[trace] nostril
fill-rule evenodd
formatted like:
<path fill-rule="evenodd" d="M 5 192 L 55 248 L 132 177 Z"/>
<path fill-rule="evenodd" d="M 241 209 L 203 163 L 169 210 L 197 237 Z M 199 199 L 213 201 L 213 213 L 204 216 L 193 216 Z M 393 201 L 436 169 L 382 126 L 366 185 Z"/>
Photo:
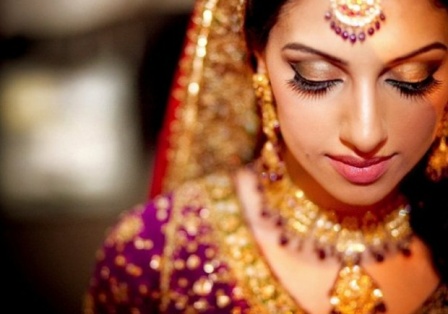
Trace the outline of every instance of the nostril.
<path fill-rule="evenodd" d="M 359 155 L 361 156 L 368 155 L 366 156 L 373 155 L 387 142 L 387 132 L 385 128 L 382 123 L 364 123 L 358 120 L 358 123 L 353 123 L 349 125 L 346 125 L 341 128 L 340 139 L 343 144 L 349 147 Z"/>

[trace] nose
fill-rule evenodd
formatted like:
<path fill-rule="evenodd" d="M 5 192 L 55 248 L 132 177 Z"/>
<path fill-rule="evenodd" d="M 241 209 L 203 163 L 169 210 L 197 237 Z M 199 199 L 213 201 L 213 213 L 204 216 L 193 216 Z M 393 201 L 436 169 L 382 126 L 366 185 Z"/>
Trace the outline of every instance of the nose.
<path fill-rule="evenodd" d="M 387 139 L 386 117 L 381 107 L 377 102 L 373 88 L 363 88 L 356 92 L 350 101 L 346 103 L 343 110 L 344 114 L 340 131 L 340 140 L 358 154 L 363 155 L 373 155 L 383 146 Z"/>

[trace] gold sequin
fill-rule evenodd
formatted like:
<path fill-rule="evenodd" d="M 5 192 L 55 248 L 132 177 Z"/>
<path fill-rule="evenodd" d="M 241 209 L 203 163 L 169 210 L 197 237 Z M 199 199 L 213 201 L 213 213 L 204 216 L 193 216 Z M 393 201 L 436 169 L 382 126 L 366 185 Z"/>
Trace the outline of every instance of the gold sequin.
<path fill-rule="evenodd" d="M 230 297 L 228 295 L 227 296 L 223 290 L 218 290 L 216 293 L 217 302 L 217 306 L 220 308 L 223 308 L 229 305 L 231 301 Z"/>
<path fill-rule="evenodd" d="M 130 264 L 126 266 L 126 272 L 131 275 L 135 277 L 138 277 L 142 275 L 143 274 L 143 270 L 139 267 L 135 265 L 131 264 Z"/>
<path fill-rule="evenodd" d="M 133 216 L 125 216 L 125 217 L 110 234 L 106 242 L 117 245 L 118 246 L 122 246 L 135 238 L 141 231 L 143 227 L 143 223 L 141 217 L 132 215 Z"/>
<path fill-rule="evenodd" d="M 208 274 L 210 274 L 214 272 L 215 270 L 215 268 L 212 262 L 208 262 L 204 264 L 204 271 Z"/>
<path fill-rule="evenodd" d="M 159 210 L 168 210 L 170 203 L 168 198 L 162 196 L 158 196 L 154 201 L 155 207 Z"/>
<path fill-rule="evenodd" d="M 216 251 L 215 248 L 209 247 L 211 248 L 207 248 L 205 252 L 205 256 L 209 259 L 211 259 L 216 255 Z"/>
<path fill-rule="evenodd" d="M 149 265 L 151 269 L 156 270 L 160 270 L 161 262 L 161 257 L 157 255 L 154 255 L 151 260 Z"/>
<path fill-rule="evenodd" d="M 111 288 L 111 290 L 113 294 L 113 296 L 116 302 L 120 303 L 121 302 L 127 302 L 128 300 L 128 288 L 127 284 L 123 283 L 119 283 L 121 284 L 112 285 Z"/>
<path fill-rule="evenodd" d="M 157 220 L 161 221 L 165 221 L 168 217 L 168 211 L 166 210 L 159 210 L 161 209 L 157 210 L 156 216 Z"/>
<path fill-rule="evenodd" d="M 117 266 L 121 266 L 122 267 L 126 265 L 126 258 L 122 255 L 117 255 L 115 259 L 115 263 Z"/>
<path fill-rule="evenodd" d="M 194 218 L 188 219 L 185 224 L 185 226 L 187 233 L 191 236 L 195 236 L 198 232 L 198 228 L 201 222 L 199 218 L 195 217 Z"/>
<path fill-rule="evenodd" d="M 194 308 L 199 311 L 203 311 L 207 310 L 207 309 L 209 305 L 206 299 L 200 299 L 194 303 Z"/>
<path fill-rule="evenodd" d="M 101 278 L 106 279 L 108 279 L 110 275 L 110 268 L 106 267 L 102 267 L 100 273 Z"/>
<path fill-rule="evenodd" d="M 199 280 L 194 283 L 193 287 L 193 291 L 198 295 L 202 296 L 206 296 L 210 294 L 212 290 L 213 286 L 213 282 L 209 280 L 209 279 L 205 277 L 201 277 Z"/>
<path fill-rule="evenodd" d="M 149 287 L 146 285 L 141 284 L 138 289 L 140 294 L 143 295 L 148 295 L 149 291 Z"/>
<path fill-rule="evenodd" d="M 197 252 L 198 248 L 198 244 L 194 242 L 189 242 L 187 245 L 187 252 L 189 253 L 193 253 Z"/>
<path fill-rule="evenodd" d="M 191 270 L 197 269 L 200 265 L 201 262 L 200 258 L 196 255 L 191 255 L 187 260 L 187 267 Z"/>
<path fill-rule="evenodd" d="M 183 270 L 185 267 L 185 261 L 181 259 L 176 259 L 174 263 L 174 268 L 177 270 Z"/>
<path fill-rule="evenodd" d="M 180 278 L 178 281 L 179 288 L 180 287 L 185 288 L 187 287 L 189 283 L 188 279 L 187 279 L 183 277 L 184 278 Z"/>
<path fill-rule="evenodd" d="M 187 304 L 188 304 L 188 297 L 183 295 L 179 295 L 174 298 L 176 301 L 175 300 L 175 305 L 176 309 L 180 310 L 184 310 L 185 309 Z"/>
<path fill-rule="evenodd" d="M 137 237 L 134 241 L 134 246 L 139 250 L 151 250 L 154 246 L 154 242 L 148 239 L 146 240 L 139 237 Z"/>

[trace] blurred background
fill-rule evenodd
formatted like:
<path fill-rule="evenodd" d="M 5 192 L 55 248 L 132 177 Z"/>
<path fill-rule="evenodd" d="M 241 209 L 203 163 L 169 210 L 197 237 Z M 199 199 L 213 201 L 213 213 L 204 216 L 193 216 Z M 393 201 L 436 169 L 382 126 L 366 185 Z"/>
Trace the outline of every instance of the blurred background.
<path fill-rule="evenodd" d="M 0 0 L 0 278 L 4 291 L 0 297 L 3 309 L 10 308 L 12 313 L 42 312 L 52 314 L 81 313 L 82 298 L 87 286 L 96 250 L 102 241 L 108 226 L 114 222 L 120 212 L 146 200 L 156 136 L 162 122 L 166 100 L 182 42 L 193 0 Z"/>

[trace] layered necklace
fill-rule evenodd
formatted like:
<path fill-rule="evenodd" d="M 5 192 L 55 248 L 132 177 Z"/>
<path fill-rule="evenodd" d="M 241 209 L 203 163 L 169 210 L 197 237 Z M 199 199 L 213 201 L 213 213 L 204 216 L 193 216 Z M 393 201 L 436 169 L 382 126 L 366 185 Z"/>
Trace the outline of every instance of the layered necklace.
<path fill-rule="evenodd" d="M 270 180 L 261 163 L 254 166 L 259 176 L 260 189 L 264 200 L 262 211 L 262 216 L 273 221 L 280 231 L 279 244 L 283 246 L 294 244 L 301 248 L 306 240 L 311 240 L 316 253 L 320 259 L 335 258 L 340 262 L 340 268 L 329 294 L 329 298 L 332 308 L 331 314 L 342 313 L 354 313 L 361 314 L 386 312 L 386 307 L 383 300 L 383 293 L 376 282 L 365 270 L 362 266 L 362 258 L 369 253 L 379 262 L 383 261 L 387 254 L 398 251 L 407 256 L 410 254 L 409 246 L 412 235 L 409 219 L 410 207 L 404 198 L 398 200 L 380 213 L 367 213 L 362 217 L 345 217 L 339 220 L 335 213 L 321 208 L 308 199 L 303 190 L 296 186 L 286 174 L 277 180 Z"/>

